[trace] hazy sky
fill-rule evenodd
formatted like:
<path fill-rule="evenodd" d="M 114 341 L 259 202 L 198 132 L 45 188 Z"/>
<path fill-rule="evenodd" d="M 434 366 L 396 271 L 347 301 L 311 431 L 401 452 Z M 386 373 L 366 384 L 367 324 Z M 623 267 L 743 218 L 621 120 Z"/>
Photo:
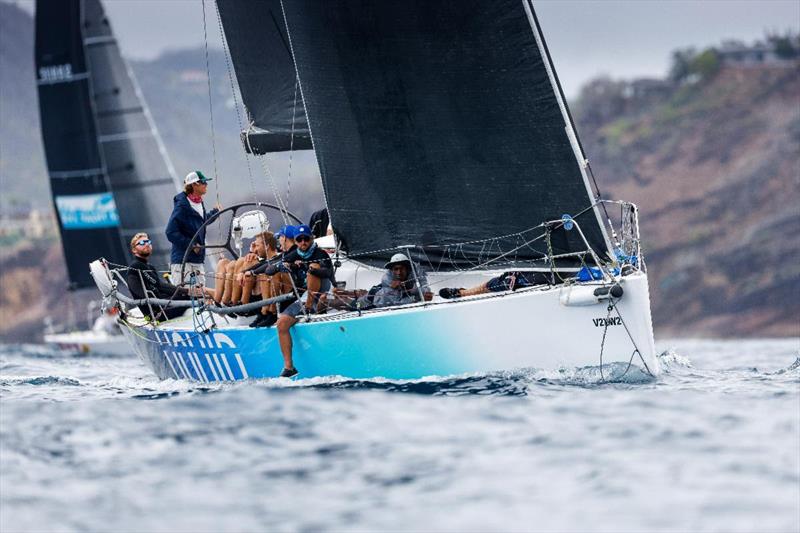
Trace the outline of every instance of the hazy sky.
<path fill-rule="evenodd" d="M 570 95 L 575 94 L 582 83 L 600 74 L 623 77 L 665 74 L 668 65 L 670 52 L 675 48 L 689 46 L 703 47 L 730 38 L 752 41 L 763 36 L 766 30 L 800 30 L 800 0 L 535 0 L 534 4 L 565 90 Z M 203 0 L 104 0 L 115 33 L 120 40 L 123 53 L 132 58 L 153 58 L 167 49 L 200 46 L 203 42 Z M 219 46 L 219 32 L 212 0 L 205 0 L 209 41 L 214 46 Z M 32 12 L 33 0 L 17 0 L 18 4 Z"/>

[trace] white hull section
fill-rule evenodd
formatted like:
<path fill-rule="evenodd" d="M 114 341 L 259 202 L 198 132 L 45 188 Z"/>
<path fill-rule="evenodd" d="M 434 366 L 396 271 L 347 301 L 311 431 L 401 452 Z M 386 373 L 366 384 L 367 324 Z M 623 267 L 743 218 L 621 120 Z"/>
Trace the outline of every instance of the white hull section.
<path fill-rule="evenodd" d="M 354 378 L 414 379 L 434 375 L 447 375 L 528 368 L 551 369 L 598 366 L 602 364 L 629 363 L 654 375 L 660 372 L 653 341 L 647 278 L 642 272 L 619 279 L 624 293 L 609 313 L 607 303 L 593 297 L 594 289 L 604 286 L 599 282 L 557 287 L 537 288 L 364 312 L 329 314 L 295 326 L 292 331 L 295 363 L 302 377 L 338 375 Z M 217 381 L 276 376 L 283 366 L 275 328 L 251 329 L 246 324 L 252 319 L 237 319 L 228 323 L 217 318 L 217 327 L 208 333 L 198 333 L 193 329 L 191 317 L 184 317 L 157 327 L 143 326 L 125 333 L 143 359 L 160 378 L 176 378 L 203 381 Z"/>

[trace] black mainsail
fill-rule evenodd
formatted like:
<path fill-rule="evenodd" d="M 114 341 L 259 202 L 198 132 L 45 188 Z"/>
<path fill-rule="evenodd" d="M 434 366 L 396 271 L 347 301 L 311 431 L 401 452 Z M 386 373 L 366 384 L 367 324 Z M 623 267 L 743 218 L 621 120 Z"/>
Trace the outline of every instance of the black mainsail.
<path fill-rule="evenodd" d="M 258 154 L 282 151 L 312 149 L 309 132 L 284 23 L 280 0 L 219 0 L 218 7 L 223 27 L 232 31 L 225 31 L 225 38 L 229 48 L 240 90 L 252 123 L 241 135 L 246 151 Z M 252 46 L 258 42 L 257 50 Z"/>
<path fill-rule="evenodd" d="M 604 257 L 610 248 L 584 168 L 584 159 L 531 5 L 528 0 L 405 0 L 401 2 L 373 2 L 365 0 L 295 0 L 281 3 L 287 36 L 297 72 L 332 223 L 350 255 L 378 264 L 404 245 L 423 245 L 427 259 L 442 269 L 484 264 L 491 259 L 513 262 L 539 260 L 546 254 L 571 254 L 587 249 L 578 232 L 554 227 L 549 239 L 531 240 L 544 230 L 524 231 L 567 214 L 575 218 L 592 249 Z M 250 113 L 257 113 L 259 103 L 244 97 Z M 265 51 L 253 40 L 248 53 L 258 55 Z M 573 257 L 559 261 L 559 266 L 572 266 L 579 260 Z M 237 34 L 237 28 L 226 27 L 226 36 Z"/>
<path fill-rule="evenodd" d="M 38 0 L 36 7 L 36 43 L 35 54 L 41 126 L 54 204 L 56 209 L 71 287 L 75 289 L 94 285 L 86 265 L 100 255 L 113 263 L 125 264 L 129 261 L 128 242 L 135 232 L 147 231 L 154 243 L 153 263 L 160 268 L 167 266 L 170 247 L 164 233 L 176 188 L 171 167 L 133 79 L 123 59 L 99 0 Z"/>

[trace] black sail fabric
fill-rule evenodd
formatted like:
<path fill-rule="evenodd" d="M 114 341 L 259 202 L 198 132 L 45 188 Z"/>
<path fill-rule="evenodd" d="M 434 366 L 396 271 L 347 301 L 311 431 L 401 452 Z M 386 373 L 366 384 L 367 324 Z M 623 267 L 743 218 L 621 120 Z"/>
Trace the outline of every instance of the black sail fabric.
<path fill-rule="evenodd" d="M 504 238 L 567 214 L 575 218 L 593 249 L 604 254 L 608 247 L 591 195 L 570 140 L 554 83 L 547 71 L 548 61 L 537 44 L 532 20 L 519 0 L 406 0 L 402 2 L 373 2 L 366 0 L 296 0 L 282 3 L 332 223 L 350 253 L 378 265 L 403 245 L 427 245 L 425 255 L 443 269 L 473 265 L 490 258 L 522 261 L 540 259 L 547 251 L 546 239 L 527 242 L 542 230 Z M 554 230 L 553 253 L 564 254 L 587 249 L 577 231 Z"/>
<path fill-rule="evenodd" d="M 160 269 L 168 266 L 171 246 L 165 235 L 165 228 L 173 207 L 173 197 L 178 191 L 173 172 L 167 163 L 163 146 L 159 143 L 154 126 L 146 114 L 142 96 L 138 92 L 127 64 L 122 57 L 117 41 L 112 33 L 110 24 L 99 0 L 83 0 L 83 28 L 84 48 L 89 68 L 99 145 L 104 158 L 107 173 L 119 213 L 121 238 L 126 245 L 137 232 L 147 232 L 153 243 L 153 254 L 149 262 Z"/>
<path fill-rule="evenodd" d="M 311 149 L 311 142 L 299 88 L 297 87 L 295 69 L 286 33 L 280 0 L 218 0 L 217 5 L 243 100 L 253 122 L 252 128 L 242 133 L 242 139 L 247 151 L 257 154 L 282 151 Z"/>
<path fill-rule="evenodd" d="M 154 255 L 151 262 L 159 268 L 167 267 L 169 248 L 163 229 L 170 214 L 176 187 L 147 117 L 98 0 L 38 0 L 36 7 L 36 47 L 35 54 L 41 126 L 53 198 L 71 287 L 77 289 L 94 285 L 87 264 L 100 256 L 116 264 L 127 264 L 130 256 L 128 243 L 134 233 L 146 230 L 154 242 Z"/>
<path fill-rule="evenodd" d="M 101 256 L 116 263 L 127 262 L 125 247 L 120 237 L 118 213 L 97 141 L 97 132 L 92 110 L 92 96 L 83 48 L 79 0 L 38 0 L 36 8 L 36 39 L 35 50 L 41 127 L 53 198 L 71 287 L 76 289 L 93 285 L 87 263 Z"/>

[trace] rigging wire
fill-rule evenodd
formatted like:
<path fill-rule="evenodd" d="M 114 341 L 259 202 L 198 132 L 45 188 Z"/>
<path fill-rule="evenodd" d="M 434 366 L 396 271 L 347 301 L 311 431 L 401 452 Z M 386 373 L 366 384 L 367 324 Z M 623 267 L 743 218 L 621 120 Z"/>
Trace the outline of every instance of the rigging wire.
<path fill-rule="evenodd" d="M 230 54 L 218 6 L 215 1 L 215 8 L 218 25 L 222 43 L 223 53 L 225 59 L 228 76 L 231 88 L 232 97 L 234 101 L 234 105 L 236 112 L 238 125 L 240 131 L 244 131 L 244 123 L 242 119 L 239 102 L 237 94 L 235 79 L 235 74 L 231 64 Z M 257 201 L 257 197 L 254 178 L 251 165 L 249 152 L 245 150 L 244 154 L 250 182 L 252 196 L 254 201 Z M 244 108 L 244 103 L 241 104 Z"/>
<path fill-rule="evenodd" d="M 284 224 L 288 225 L 290 221 L 287 209 L 278 191 L 277 185 L 270 170 L 266 153 L 262 156 L 257 158 L 260 163 L 265 176 L 274 196 L 276 205 L 281 216 Z M 254 153 L 250 141 L 250 137 L 249 133 L 252 129 L 252 121 L 248 129 L 248 133 L 244 136 L 247 144 L 247 149 Z"/>
<path fill-rule="evenodd" d="M 613 378 L 617 380 L 624 378 L 632 367 L 632 361 L 637 354 L 645 370 L 649 375 L 653 376 L 653 374 L 643 357 L 634 338 L 622 316 L 615 301 L 611 298 L 608 304 L 602 339 L 601 341 L 599 359 L 600 363 L 599 367 L 602 381 L 606 381 L 604 376 L 603 367 L 603 357 L 604 347 L 609 326 L 612 311 L 614 311 L 619 318 L 634 348 L 632 352 L 626 368 L 620 376 Z"/>
<path fill-rule="evenodd" d="M 293 155 L 294 151 L 293 148 L 295 131 L 296 117 L 297 100 L 299 80 L 298 76 L 296 74 L 295 79 L 294 98 L 292 116 L 292 123 L 290 137 L 290 143 L 287 180 L 286 202 L 287 208 L 289 204 L 291 192 L 291 186 L 293 162 Z"/>
<path fill-rule="evenodd" d="M 215 191 L 217 204 L 220 200 L 219 191 L 219 178 L 217 168 L 217 161 L 215 135 L 213 108 L 209 54 L 206 15 L 205 0 L 201 0 L 203 19 L 204 47 L 207 81 L 211 137 L 213 161 L 215 184 Z"/>

